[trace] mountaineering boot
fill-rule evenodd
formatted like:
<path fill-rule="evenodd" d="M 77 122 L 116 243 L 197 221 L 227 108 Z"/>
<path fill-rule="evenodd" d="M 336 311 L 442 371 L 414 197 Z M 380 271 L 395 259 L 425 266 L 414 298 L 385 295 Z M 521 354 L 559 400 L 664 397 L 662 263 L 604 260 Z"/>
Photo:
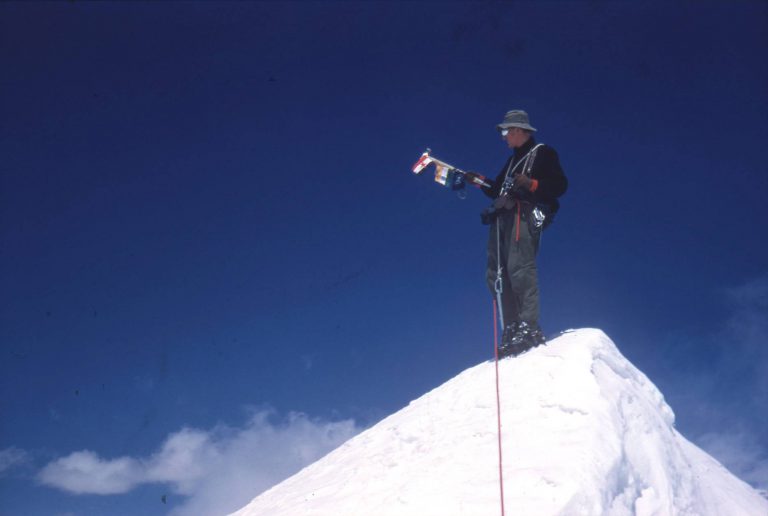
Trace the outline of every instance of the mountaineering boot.
<path fill-rule="evenodd" d="M 534 330 L 530 334 L 529 338 L 532 344 L 532 347 L 537 347 L 537 346 L 546 344 L 546 338 L 541 328 L 537 325 Z"/>
<path fill-rule="evenodd" d="M 525 322 L 514 322 L 504 328 L 501 344 L 498 351 L 498 358 L 515 357 L 533 348 L 546 343 L 546 339 L 540 327 L 536 325 Z"/>
<path fill-rule="evenodd" d="M 498 358 L 500 359 L 516 355 L 515 349 L 512 344 L 513 337 L 517 330 L 518 323 L 514 322 L 504 328 L 502 335 L 501 344 L 498 350 Z"/>
<path fill-rule="evenodd" d="M 516 355 L 518 355 L 542 344 L 545 344 L 546 340 L 540 327 L 523 321 L 518 324 L 515 332 L 511 340 L 511 346 L 517 350 Z"/>

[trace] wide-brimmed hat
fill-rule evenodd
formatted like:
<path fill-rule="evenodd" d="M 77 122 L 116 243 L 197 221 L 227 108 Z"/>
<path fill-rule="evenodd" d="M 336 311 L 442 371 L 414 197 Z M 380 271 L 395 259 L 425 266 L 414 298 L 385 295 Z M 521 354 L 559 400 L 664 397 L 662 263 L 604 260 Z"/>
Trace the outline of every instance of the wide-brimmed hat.
<path fill-rule="evenodd" d="M 507 112 L 502 123 L 501 123 L 496 126 L 498 130 L 512 127 L 516 127 L 535 132 L 537 130 L 530 125 L 528 114 L 522 110 L 512 110 Z"/>

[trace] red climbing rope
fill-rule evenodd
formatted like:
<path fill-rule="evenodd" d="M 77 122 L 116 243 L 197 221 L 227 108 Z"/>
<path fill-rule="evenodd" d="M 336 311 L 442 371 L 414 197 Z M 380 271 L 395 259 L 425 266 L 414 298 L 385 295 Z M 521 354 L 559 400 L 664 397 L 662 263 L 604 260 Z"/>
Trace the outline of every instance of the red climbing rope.
<path fill-rule="evenodd" d="M 499 474 L 500 499 L 501 505 L 501 515 L 505 516 L 504 501 L 504 493 L 502 461 L 502 444 L 501 421 L 500 396 L 499 383 L 499 370 L 498 366 L 499 362 L 498 351 L 498 332 L 497 309 L 496 301 L 494 298 L 493 303 L 494 349 L 496 380 L 497 423 L 498 439 L 498 452 Z"/>

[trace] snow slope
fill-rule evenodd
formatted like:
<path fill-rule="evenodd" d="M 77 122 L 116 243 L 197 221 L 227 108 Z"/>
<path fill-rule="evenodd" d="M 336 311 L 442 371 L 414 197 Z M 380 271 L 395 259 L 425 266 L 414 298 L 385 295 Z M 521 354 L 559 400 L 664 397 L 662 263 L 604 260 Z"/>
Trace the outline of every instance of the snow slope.
<path fill-rule="evenodd" d="M 502 414 L 503 464 L 506 515 L 525 515 L 768 515 L 768 501 L 673 429 L 674 414 L 650 380 L 622 356 L 612 341 L 600 330 L 586 329 L 569 332 L 542 347 L 499 364 Z M 352 439 L 320 460 L 255 498 L 235 516 L 310 516 L 489 515 L 500 514 L 494 362 L 486 362 L 470 368 Z"/>

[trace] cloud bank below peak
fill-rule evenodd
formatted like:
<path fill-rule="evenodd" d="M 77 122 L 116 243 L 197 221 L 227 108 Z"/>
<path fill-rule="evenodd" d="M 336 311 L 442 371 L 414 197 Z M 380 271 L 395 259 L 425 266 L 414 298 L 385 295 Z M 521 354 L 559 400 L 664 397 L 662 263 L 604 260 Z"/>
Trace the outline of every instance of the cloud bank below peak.
<path fill-rule="evenodd" d="M 302 413 L 291 413 L 282 421 L 274 424 L 272 412 L 264 410 L 255 413 L 241 428 L 220 425 L 210 430 L 184 428 L 168 436 L 156 452 L 145 458 L 124 457 L 106 459 L 89 450 L 78 451 L 48 463 L 38 474 L 37 479 L 41 484 L 74 494 L 108 495 L 126 493 L 143 484 L 162 483 L 170 485 L 172 492 L 186 497 L 185 502 L 170 513 L 179 516 L 209 513 L 226 513 L 240 507 L 261 492 L 315 461 L 362 430 L 352 420 L 332 421 L 313 419 Z"/>

